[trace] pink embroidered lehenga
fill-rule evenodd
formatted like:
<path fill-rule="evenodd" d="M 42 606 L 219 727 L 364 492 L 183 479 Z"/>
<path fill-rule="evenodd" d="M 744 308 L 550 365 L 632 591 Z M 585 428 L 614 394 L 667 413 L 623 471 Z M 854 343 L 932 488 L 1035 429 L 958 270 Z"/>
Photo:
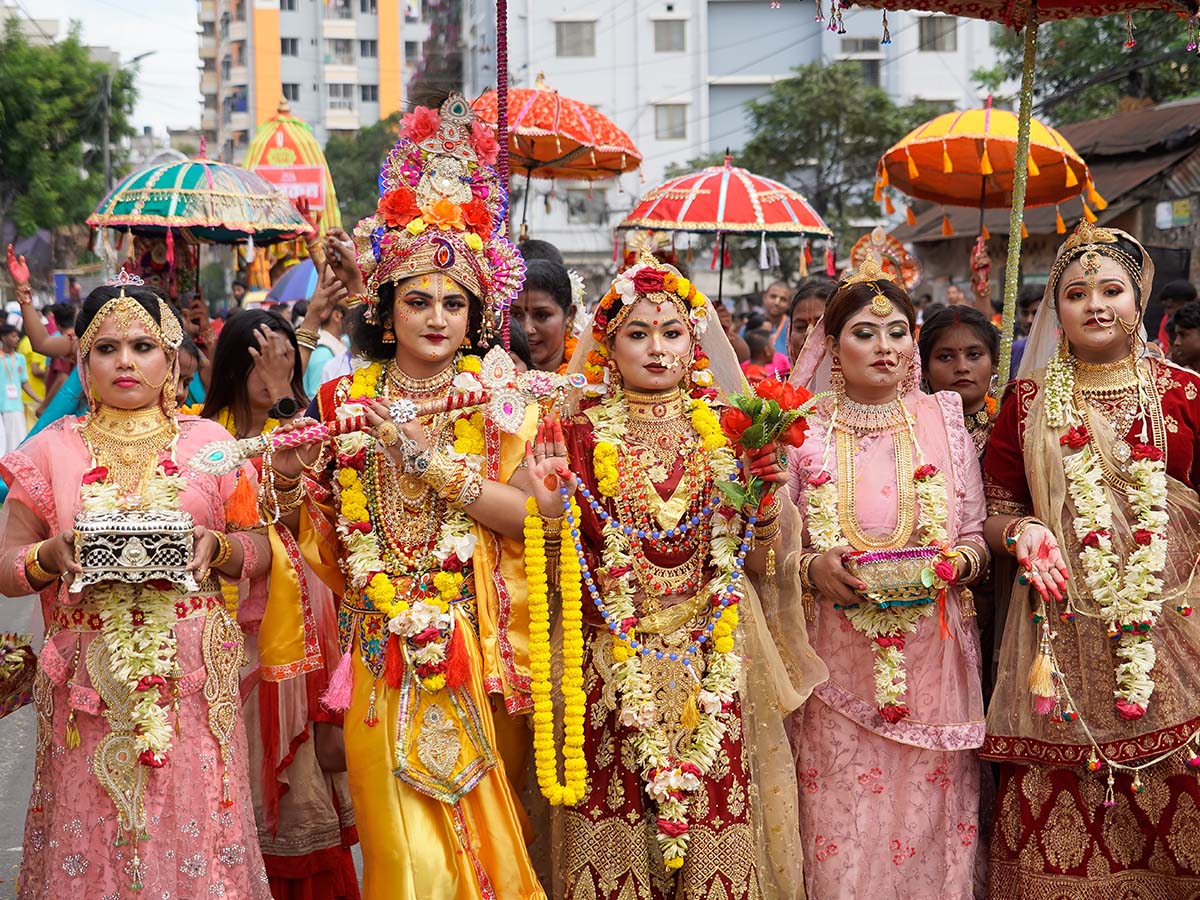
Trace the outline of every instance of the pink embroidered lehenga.
<path fill-rule="evenodd" d="M 877 701 L 873 641 L 850 624 L 846 612 L 821 595 L 817 584 L 809 632 L 813 647 L 828 667 L 830 675 L 792 720 L 808 896 L 814 900 L 872 897 L 911 900 L 971 900 L 977 855 L 980 773 L 976 752 L 984 738 L 979 641 L 972 609 L 951 586 L 944 602 L 923 618 L 901 646 L 907 672 L 907 716 L 891 723 Z M 951 392 L 930 396 L 913 391 L 905 399 L 921 461 L 945 473 L 948 504 L 945 525 L 951 546 L 970 541 L 982 552 L 983 493 L 972 441 L 963 424 L 960 398 Z M 902 477 L 913 480 L 913 470 L 898 474 L 897 449 L 909 433 L 903 426 L 897 434 L 861 433 L 855 436 L 854 515 L 862 532 L 876 538 L 892 533 L 898 522 Z M 839 480 L 845 473 L 829 427 L 827 403 L 811 418 L 805 444 L 790 454 L 790 491 L 811 530 L 813 517 L 808 505 L 814 481 L 834 485 L 837 496 L 847 496 Z M 919 530 L 923 513 L 918 507 L 915 521 Z M 806 549 L 812 547 L 811 532 L 806 530 Z M 899 546 L 922 543 L 914 536 Z"/>
<path fill-rule="evenodd" d="M 158 601 L 170 603 L 178 674 L 160 688 L 174 736 L 164 765 L 156 767 L 140 763 L 129 713 L 134 695 L 114 675 L 96 601 L 101 585 L 70 594 L 59 579 L 40 595 L 46 634 L 34 690 L 38 727 L 35 784 L 27 816 L 18 896 L 24 899 L 73 896 L 90 898 L 161 897 L 186 900 L 218 896 L 269 900 L 270 894 L 257 840 L 247 772 L 246 741 L 239 713 L 238 668 L 243 661 L 241 635 L 212 580 L 196 593 L 163 588 Z M 31 544 L 73 527 L 83 477 L 93 464 L 80 434 L 80 420 L 65 418 L 0 460 L 0 472 L 10 489 L 0 533 L 0 591 L 13 597 L 35 593 L 26 576 L 25 557 Z M 244 478 L 253 486 L 253 469 L 215 478 L 186 471 L 186 461 L 200 445 L 229 436 L 218 424 L 183 415 L 174 455 L 187 480 L 178 503 L 198 523 L 240 542 L 246 554 L 242 575 L 260 581 L 269 569 L 265 542 L 226 523 L 226 504 Z"/>

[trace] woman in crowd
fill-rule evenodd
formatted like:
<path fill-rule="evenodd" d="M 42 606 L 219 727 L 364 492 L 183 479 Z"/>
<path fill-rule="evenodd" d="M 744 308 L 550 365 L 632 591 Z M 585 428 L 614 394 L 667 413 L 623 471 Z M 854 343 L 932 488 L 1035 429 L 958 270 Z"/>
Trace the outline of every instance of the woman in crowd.
<path fill-rule="evenodd" d="M 757 516 L 722 495 L 717 483 L 737 476 L 737 460 L 719 425 L 718 393 L 741 390 L 742 379 L 727 337 L 711 318 L 706 299 L 678 271 L 647 256 L 619 276 L 601 301 L 570 368 L 584 370 L 599 400 L 565 423 L 546 423 L 527 461 L 537 497 L 525 530 L 532 612 L 541 585 L 541 630 L 531 634 L 531 659 L 544 661 L 535 678 L 534 740 L 541 790 L 554 803 L 563 802 L 559 873 L 567 898 L 791 898 L 800 882 L 801 856 L 783 715 L 798 706 L 825 671 L 807 646 L 792 562 L 783 549 L 799 523 L 790 502 L 779 496 Z M 559 784 L 550 698 L 546 571 L 560 572 L 563 609 L 564 682 L 578 685 L 566 700 L 564 784 Z M 768 591 L 788 666 L 767 629 L 751 580 Z M 563 495 L 552 486 L 569 463 L 580 489 L 565 528 Z M 771 481 L 784 478 L 773 450 L 750 463 L 749 473 Z"/>
<path fill-rule="evenodd" d="M 357 900 L 357 879 L 350 847 L 356 840 L 342 748 L 342 714 L 325 709 L 317 702 L 338 659 L 337 612 L 331 591 L 305 565 L 295 579 L 275 572 L 284 582 L 275 589 L 302 591 L 309 597 L 324 664 L 300 677 L 280 682 L 276 673 L 263 671 L 257 641 L 265 611 L 265 593 L 249 584 L 226 586 L 240 625 L 247 636 L 246 649 L 250 662 L 241 677 L 258 838 L 274 900 Z M 238 438 L 259 436 L 293 420 L 305 406 L 299 350 L 292 328 L 281 316 L 260 309 L 234 311 L 222 329 L 213 352 L 213 368 L 222 375 L 212 381 L 201 415 L 216 422 Z"/>
<path fill-rule="evenodd" d="M 1026 345 L 1018 380 L 1007 391 L 983 462 L 988 502 L 987 539 L 997 554 L 1011 554 L 1021 571 L 1012 590 L 983 755 L 1002 764 L 989 871 L 991 898 L 1192 896 L 1200 892 L 1200 786 L 1196 742 L 1200 719 L 1200 618 L 1191 615 L 1198 590 L 1192 581 L 1200 529 L 1200 454 L 1199 377 L 1146 354 L 1143 317 L 1152 286 L 1153 265 L 1144 248 L 1124 232 L 1081 223 L 1059 250 Z"/>
<path fill-rule="evenodd" d="M 533 259 L 527 263 L 525 284 L 509 312 L 514 320 L 520 323 L 528 340 L 529 350 L 535 369 L 549 372 L 564 371 L 577 343 L 574 333 L 574 321 L 577 310 L 573 296 L 571 277 L 563 265 L 544 259 Z"/>
<path fill-rule="evenodd" d="M 884 897 L 911 900 L 970 900 L 977 848 L 979 769 L 975 752 L 984 737 L 979 647 L 968 586 L 984 573 L 989 557 L 981 536 L 985 505 L 979 473 L 957 393 L 926 395 L 917 390 L 922 375 L 913 335 L 915 314 L 908 294 L 870 259 L 857 274 L 841 283 L 798 359 L 794 378 L 815 392 L 833 391 L 815 410 L 804 445 L 791 453 L 789 476 L 793 498 L 805 516 L 805 551 L 798 570 L 813 610 L 812 642 L 831 674 L 795 718 L 795 749 L 808 894 L 814 899 Z"/>
<path fill-rule="evenodd" d="M 40 593 L 46 632 L 34 692 L 38 723 L 34 783 L 26 825 L 19 896 L 30 900 L 76 893 L 81 896 L 271 897 L 255 835 L 237 676 L 242 657 L 240 629 L 225 610 L 216 575 L 258 584 L 277 560 L 254 507 L 253 469 L 213 478 L 187 469 L 189 458 L 201 445 L 228 435 L 213 423 L 176 413 L 177 353 L 184 337 L 180 320 L 155 291 L 125 277 L 117 286 L 98 288 L 89 295 L 78 317 L 80 370 L 90 410 L 82 419 L 63 418 L 0 461 L 0 471 L 10 490 L 0 531 L 0 591 L 12 597 Z M 75 555 L 75 518 L 132 509 L 167 518 L 187 512 L 195 523 L 191 568 L 199 589 L 167 580 L 133 584 L 107 581 L 68 591 L 83 572 Z M 285 638 L 277 617 L 263 627 L 274 640 Z M 27 282 L 27 269 L 9 265 L 19 287 Z M 303 656 L 279 660 L 280 664 L 303 666 Z"/>
<path fill-rule="evenodd" d="M 491 131 L 476 122 L 462 95 L 452 95 L 439 110 L 419 108 L 405 116 L 401 138 L 382 165 L 378 211 L 355 228 L 364 286 L 343 266 L 359 308 L 354 345 L 372 363 L 323 386 L 311 411 L 324 420 L 363 410 L 376 427 L 339 438 L 309 462 L 302 483 L 299 464 L 277 467 L 274 476 L 284 520 L 296 530 L 312 566 L 340 597 L 339 626 L 342 656 L 323 699 L 328 708 L 343 712 L 348 774 L 363 855 L 363 894 L 372 900 L 464 900 L 469 897 L 531 900 L 544 897 L 525 848 L 524 817 L 505 771 L 523 772 L 526 758 L 518 729 L 507 716 L 529 708 L 525 585 L 519 556 L 528 476 L 516 470 L 535 415 L 519 407 L 505 425 L 519 434 L 502 435 L 493 417 L 473 408 L 433 411 L 395 424 L 391 406 L 452 401 L 460 393 L 481 389 L 479 356 L 502 313 L 521 288 L 524 268 L 514 246 L 498 234 L 505 210 L 505 190 L 491 165 L 498 149 Z"/>
<path fill-rule="evenodd" d="M 952 391 L 962 398 L 964 423 L 971 436 L 978 457 L 982 458 L 992 426 L 997 404 L 992 393 L 999 355 L 999 333 L 986 316 L 969 306 L 958 305 L 944 308 L 925 321 L 921 328 L 918 343 L 927 387 L 930 392 Z"/>
<path fill-rule="evenodd" d="M 795 362 L 809 334 L 822 317 L 829 299 L 837 287 L 837 283 L 831 278 L 816 274 L 801 281 L 793 295 L 788 315 L 789 324 L 788 355 L 791 362 Z"/>

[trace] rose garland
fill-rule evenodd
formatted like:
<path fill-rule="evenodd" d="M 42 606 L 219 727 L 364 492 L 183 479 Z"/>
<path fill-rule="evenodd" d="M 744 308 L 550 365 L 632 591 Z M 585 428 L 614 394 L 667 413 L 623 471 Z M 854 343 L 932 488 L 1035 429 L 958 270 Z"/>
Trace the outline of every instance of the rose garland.
<path fill-rule="evenodd" d="M 903 701 L 907 688 L 907 673 L 904 654 L 905 636 L 915 632 L 922 619 L 932 614 L 934 603 L 886 606 L 873 603 L 860 603 L 842 610 L 850 624 L 873 642 L 875 702 L 884 719 L 894 724 L 909 715 L 909 708 Z M 923 574 L 932 590 L 940 593 L 955 581 L 956 570 L 950 556 L 946 524 L 949 505 L 946 475 L 935 466 L 923 463 L 913 473 L 922 544 L 942 549 L 942 556 Z M 841 532 L 837 487 L 824 464 L 821 470 L 810 480 L 806 504 L 807 526 L 812 547 L 822 553 L 848 542 Z M 922 455 L 914 437 L 910 437 L 920 459 Z"/>
<path fill-rule="evenodd" d="M 583 685 L 583 641 L 581 573 L 578 558 L 572 552 L 561 556 L 559 583 L 562 601 L 563 657 L 562 692 L 564 700 L 564 763 L 565 783 L 558 781 L 551 678 L 551 654 L 549 620 L 549 598 L 544 531 L 536 500 L 529 497 L 524 528 L 530 623 L 529 642 L 535 759 L 539 787 L 551 805 L 574 805 L 586 795 L 587 775 L 584 754 L 584 723 L 586 712 L 586 696 Z M 562 541 L 575 543 L 565 517 L 562 526 Z M 578 508 L 571 500 L 574 521 L 578 521 Z"/>
<path fill-rule="evenodd" d="M 643 647 L 637 639 L 638 618 L 634 601 L 638 587 L 632 563 L 632 545 L 636 533 L 613 517 L 607 517 L 603 530 L 602 570 L 598 573 L 606 588 L 602 597 L 589 577 L 589 588 L 613 634 L 614 675 L 620 699 L 619 723 L 635 731 L 631 741 L 650 797 L 658 804 L 657 840 L 668 869 L 679 869 L 684 863 L 690 838 L 688 821 L 689 795 L 699 789 L 718 754 L 736 697 L 743 661 L 734 651 L 740 593 L 738 584 L 749 538 L 743 535 L 739 511 L 721 503 L 709 519 L 708 554 L 717 575 L 701 590 L 712 597 L 712 618 L 695 647 L 699 653 L 704 641 L 711 638 L 712 650 L 705 656 L 706 669 L 695 696 L 695 726 L 690 744 L 677 756 L 672 750 L 667 730 L 660 723 L 652 686 L 641 661 Z M 615 461 L 624 453 L 627 413 L 623 395 L 610 396 L 588 412 L 594 427 L 597 488 L 605 498 L 613 498 L 619 489 Z M 690 402 L 690 417 L 716 482 L 737 477 L 738 465 L 707 398 L 697 398 Z M 588 498 L 594 511 L 602 508 L 596 498 Z M 690 653 L 682 653 L 686 665 L 691 668 Z M 585 561 L 579 545 L 580 563 Z"/>
<path fill-rule="evenodd" d="M 372 439 L 364 433 L 356 432 L 336 438 L 337 473 L 334 482 L 339 507 L 338 531 L 347 552 L 342 564 L 352 589 L 359 592 L 388 617 L 388 630 L 404 639 L 406 658 L 414 665 L 423 688 L 432 691 L 444 689 L 449 647 L 455 625 L 451 606 L 460 598 L 465 578 L 462 570 L 471 561 L 476 541 L 469 516 L 462 510 L 447 508 L 434 546 L 400 573 L 390 572 L 382 557 L 382 521 L 376 499 L 368 496 L 363 481 Z M 457 417 L 453 425 L 455 437 L 453 455 L 478 469 L 485 446 L 482 417 L 468 410 Z M 351 383 L 349 403 L 381 396 L 385 375 L 382 365 L 375 363 L 355 371 Z M 452 387 L 462 392 L 483 390 L 477 375 L 481 367 L 477 357 L 461 357 Z M 405 580 L 413 582 L 412 592 L 402 594 Z"/>
<path fill-rule="evenodd" d="M 134 700 L 130 715 L 139 762 L 155 769 L 166 764 L 174 735 L 167 707 L 160 704 L 161 690 L 176 671 L 175 607 L 169 594 L 146 585 L 105 584 L 93 588 L 92 601 L 101 620 L 100 637 L 108 650 L 113 678 L 125 685 Z M 109 480 L 108 468 L 96 465 L 83 476 L 81 488 L 81 509 L 87 513 L 111 513 L 133 508 L 166 512 L 179 510 L 179 494 L 186 485 L 174 460 L 168 455 L 161 459 L 136 496 L 123 495 L 119 484 Z M 79 745 L 73 722 L 69 725 L 68 744 Z"/>

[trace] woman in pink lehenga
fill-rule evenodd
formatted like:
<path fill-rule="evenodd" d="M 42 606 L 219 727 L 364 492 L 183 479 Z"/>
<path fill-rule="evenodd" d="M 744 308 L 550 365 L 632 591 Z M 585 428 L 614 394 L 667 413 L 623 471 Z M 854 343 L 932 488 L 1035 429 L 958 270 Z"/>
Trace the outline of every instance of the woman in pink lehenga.
<path fill-rule="evenodd" d="M 805 518 L 805 553 L 800 566 L 801 581 L 812 598 L 810 639 L 831 673 L 793 720 L 807 889 L 811 900 L 871 897 L 913 900 L 961 900 L 972 897 L 977 846 L 979 771 L 975 750 L 984 739 L 979 648 L 969 591 L 962 586 L 983 574 L 989 556 L 980 536 L 985 506 L 979 473 L 957 394 L 924 395 L 916 388 L 921 376 L 913 339 L 914 311 L 906 292 L 869 262 L 860 273 L 842 283 L 798 360 L 794 377 L 815 392 L 829 391 L 810 418 L 807 441 L 790 458 L 791 493 Z"/>
<path fill-rule="evenodd" d="M 34 687 L 38 724 L 35 783 L 27 817 L 18 896 L 25 900 L 61 896 L 205 898 L 219 896 L 268 900 L 270 894 L 258 846 L 248 781 L 246 744 L 239 713 L 238 668 L 242 661 L 241 631 L 226 612 L 216 577 L 262 579 L 272 565 L 274 540 L 261 530 L 234 530 L 257 523 L 253 470 L 213 478 L 188 471 L 187 462 L 200 446 L 229 435 L 215 423 L 174 413 L 174 380 L 182 331 L 179 320 L 155 292 L 137 282 L 96 289 L 85 302 L 79 319 L 81 375 L 92 406 L 88 416 L 63 419 L 0 461 L 0 473 L 11 489 L 0 528 L 0 591 L 12 597 L 40 593 L 47 634 Z M 68 590 L 82 570 L 75 560 L 73 528 L 77 513 L 97 514 L 133 509 L 166 519 L 188 512 L 195 522 L 193 568 L 200 590 L 187 590 L 168 580 L 126 585 L 112 581 Z M 314 637 L 279 626 L 280 614 L 293 626 L 304 618 L 294 598 L 287 609 L 270 606 L 264 626 L 281 648 L 294 633 L 298 672 L 318 662 Z"/>

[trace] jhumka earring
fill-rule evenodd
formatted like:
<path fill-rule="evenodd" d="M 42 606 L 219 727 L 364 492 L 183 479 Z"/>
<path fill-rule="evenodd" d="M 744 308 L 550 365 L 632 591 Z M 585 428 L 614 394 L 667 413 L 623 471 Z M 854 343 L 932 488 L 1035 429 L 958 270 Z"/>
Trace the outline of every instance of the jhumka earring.
<path fill-rule="evenodd" d="M 386 344 L 394 344 L 396 341 L 396 337 L 390 320 L 384 323 L 384 329 L 382 335 L 382 342 Z"/>
<path fill-rule="evenodd" d="M 844 392 L 845 384 L 840 357 L 835 355 L 832 360 L 831 367 L 830 382 L 832 390 L 838 393 Z"/>

